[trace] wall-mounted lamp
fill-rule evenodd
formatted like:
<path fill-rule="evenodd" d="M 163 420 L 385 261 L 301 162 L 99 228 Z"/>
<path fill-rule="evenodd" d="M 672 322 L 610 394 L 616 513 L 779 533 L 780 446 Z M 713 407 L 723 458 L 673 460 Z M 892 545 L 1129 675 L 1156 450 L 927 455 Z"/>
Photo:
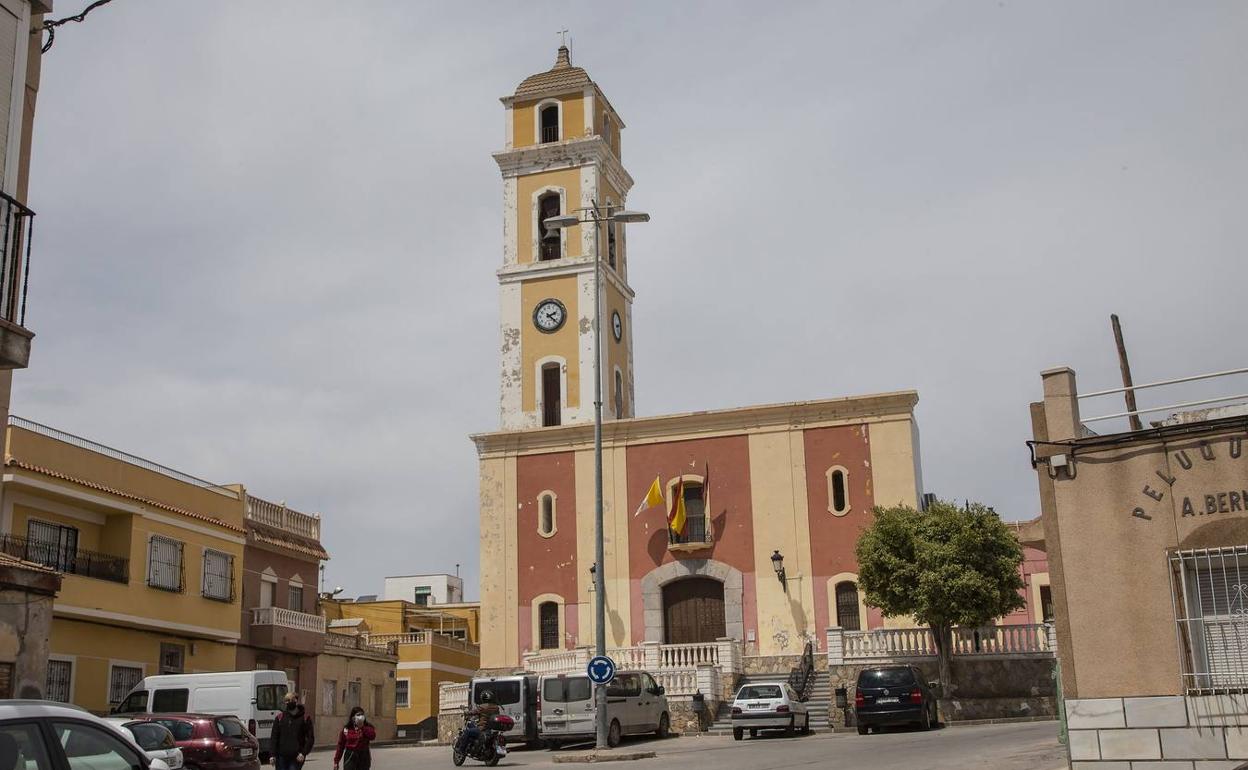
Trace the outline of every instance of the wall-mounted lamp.
<path fill-rule="evenodd" d="M 787 592 L 787 578 L 783 563 L 784 558 L 777 549 L 770 558 L 775 572 L 780 582 Z"/>

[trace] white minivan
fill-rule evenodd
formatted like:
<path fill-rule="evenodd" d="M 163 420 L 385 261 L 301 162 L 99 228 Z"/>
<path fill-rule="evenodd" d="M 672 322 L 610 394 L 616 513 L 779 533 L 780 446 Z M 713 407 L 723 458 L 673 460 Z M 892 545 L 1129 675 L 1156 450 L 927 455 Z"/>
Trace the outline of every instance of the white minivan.
<path fill-rule="evenodd" d="M 663 687 L 657 684 L 649 673 L 642 671 L 625 671 L 617 673 L 607 689 L 608 745 L 616 747 L 623 736 L 653 733 L 662 739 L 670 732 L 670 715 Z M 541 736 L 552 748 L 567 743 L 594 739 L 596 732 L 593 687 L 586 674 L 542 675 L 540 709 Z"/>
<path fill-rule="evenodd" d="M 111 713 L 121 715 L 156 713 L 193 713 L 237 717 L 259 741 L 261 758 L 269 756 L 273 721 L 282 707 L 289 685 L 285 672 L 269 670 L 255 671 L 147 676 L 136 686 Z"/>

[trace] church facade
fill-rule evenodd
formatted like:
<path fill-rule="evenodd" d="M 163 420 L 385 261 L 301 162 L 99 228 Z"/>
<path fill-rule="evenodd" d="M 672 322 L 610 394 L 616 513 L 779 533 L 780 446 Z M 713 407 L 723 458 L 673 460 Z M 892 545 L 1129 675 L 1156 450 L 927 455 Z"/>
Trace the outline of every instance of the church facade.
<path fill-rule="evenodd" d="M 621 647 L 652 641 L 672 644 L 734 639 L 746 655 L 798 655 L 809 640 L 822 652 L 827 627 L 864 630 L 885 624 L 878 612 L 867 608 L 858 589 L 854 546 L 875 505 L 920 505 L 922 482 L 913 391 L 650 417 L 634 416 L 632 302 L 626 233 L 617 225 L 547 228 L 544 220 L 594 207 L 623 208 L 633 181 L 621 162 L 622 121 L 595 82 L 560 48 L 554 68 L 526 79 L 505 99 L 507 146 L 494 156 L 502 172 L 504 192 L 503 264 L 498 272 L 501 320 L 500 431 L 472 436 L 480 458 L 481 666 L 487 669 L 519 666 L 525 655 L 593 644 L 594 484 L 593 415 L 594 324 L 601 322 L 605 579 L 608 646 Z M 682 535 L 669 533 L 666 514 L 680 493 L 689 517 Z M 641 504 L 656 477 L 664 494 L 663 504 L 646 509 Z M 601 269 L 602 305 L 594 303 L 594 269 Z"/>

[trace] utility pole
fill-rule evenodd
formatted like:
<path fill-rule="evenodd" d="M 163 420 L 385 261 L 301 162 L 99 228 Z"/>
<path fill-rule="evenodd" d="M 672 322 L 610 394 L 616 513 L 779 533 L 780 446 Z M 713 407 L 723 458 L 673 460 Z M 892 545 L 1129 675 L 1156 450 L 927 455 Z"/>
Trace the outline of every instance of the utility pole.
<path fill-rule="evenodd" d="M 1111 323 L 1116 345 L 1123 384 L 1125 389 L 1124 393 L 1127 410 L 1131 413 L 1129 417 L 1132 431 L 1139 431 L 1143 429 L 1142 423 L 1139 417 L 1137 404 L 1133 386 L 1133 382 L 1119 318 L 1116 314 L 1111 314 Z"/>

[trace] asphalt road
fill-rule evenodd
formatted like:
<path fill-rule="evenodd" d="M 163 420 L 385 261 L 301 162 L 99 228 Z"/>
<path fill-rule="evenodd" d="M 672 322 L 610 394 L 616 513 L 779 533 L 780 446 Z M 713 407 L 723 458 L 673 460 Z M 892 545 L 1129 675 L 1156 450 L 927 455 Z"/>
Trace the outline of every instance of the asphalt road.
<path fill-rule="evenodd" d="M 684 770 L 767 770 L 783 768 L 831 767 L 912 770 L 946 770 L 989 767 L 993 770 L 1066 770 L 1065 750 L 1057 741 L 1057 723 L 1051 722 L 946 728 L 926 733 L 900 731 L 862 736 L 851 733 L 825 733 L 787 739 L 780 737 L 735 742 L 729 737 L 681 737 L 664 740 L 627 740 L 621 749 L 656 750 L 658 758 L 608 765 L 617 769 L 679 766 Z M 417 747 L 376 748 L 373 753 L 373 770 L 417 770 L 452 767 L 449 747 Z M 516 749 L 498 767 L 554 767 L 552 751 Z M 308 770 L 330 770 L 332 755 L 318 752 L 309 759 Z M 468 760 L 464 767 L 481 767 L 480 763 Z M 562 769 L 581 765 L 559 764 Z"/>

